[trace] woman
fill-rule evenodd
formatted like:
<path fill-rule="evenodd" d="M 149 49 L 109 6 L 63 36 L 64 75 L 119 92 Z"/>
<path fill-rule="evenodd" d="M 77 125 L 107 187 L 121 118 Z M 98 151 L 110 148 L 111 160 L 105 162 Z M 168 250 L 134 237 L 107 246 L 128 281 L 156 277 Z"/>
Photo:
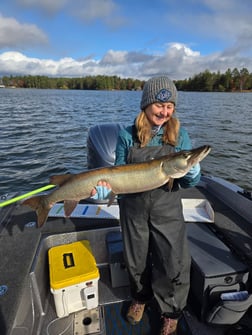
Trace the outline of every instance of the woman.
<path fill-rule="evenodd" d="M 127 313 L 127 319 L 133 325 L 141 321 L 145 306 L 151 299 L 155 299 L 159 307 L 161 315 L 161 326 L 160 335 L 172 334 L 176 331 L 178 319 L 183 309 L 186 305 L 189 288 L 190 270 L 190 256 L 188 250 L 184 219 L 183 218 L 180 191 L 180 187 L 191 187 L 196 185 L 200 178 L 200 168 L 198 163 L 184 178 L 175 180 L 171 191 L 166 185 L 150 191 L 120 196 L 119 200 L 120 212 L 120 220 L 123 236 L 125 261 L 129 274 L 132 298 L 132 302 Z M 187 131 L 180 126 L 178 119 L 174 116 L 177 99 L 177 91 L 173 82 L 166 76 L 152 78 L 145 83 L 143 90 L 141 102 L 141 110 L 133 125 L 120 131 L 116 149 L 116 165 L 140 162 L 152 159 L 176 151 L 191 149 L 191 144 Z M 100 195 L 109 192 L 109 185 L 100 182 L 100 189 L 96 189 Z"/>

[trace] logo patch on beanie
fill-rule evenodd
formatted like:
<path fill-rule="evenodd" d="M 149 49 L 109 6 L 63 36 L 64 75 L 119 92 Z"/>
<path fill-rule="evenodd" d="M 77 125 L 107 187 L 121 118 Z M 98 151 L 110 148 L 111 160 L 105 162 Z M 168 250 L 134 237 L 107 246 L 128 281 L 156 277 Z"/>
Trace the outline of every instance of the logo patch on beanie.
<path fill-rule="evenodd" d="M 158 101 L 165 102 L 169 101 L 169 99 L 170 99 L 172 95 L 171 91 L 170 91 L 166 89 L 162 89 L 157 93 L 156 98 Z"/>

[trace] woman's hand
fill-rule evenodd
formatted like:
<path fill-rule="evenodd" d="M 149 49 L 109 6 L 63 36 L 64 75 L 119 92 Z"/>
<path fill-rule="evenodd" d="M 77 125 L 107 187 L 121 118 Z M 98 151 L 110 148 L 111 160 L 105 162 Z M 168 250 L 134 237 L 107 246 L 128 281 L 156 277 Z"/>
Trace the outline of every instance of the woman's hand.
<path fill-rule="evenodd" d="M 198 163 L 192 167 L 187 174 L 187 176 L 190 176 L 191 178 L 195 178 L 200 172 L 201 171 L 200 166 L 200 164 Z"/>
<path fill-rule="evenodd" d="M 97 200 L 105 200 L 109 198 L 112 191 L 110 184 L 105 181 L 99 181 L 96 187 L 92 189 L 91 194 L 91 198 Z"/>

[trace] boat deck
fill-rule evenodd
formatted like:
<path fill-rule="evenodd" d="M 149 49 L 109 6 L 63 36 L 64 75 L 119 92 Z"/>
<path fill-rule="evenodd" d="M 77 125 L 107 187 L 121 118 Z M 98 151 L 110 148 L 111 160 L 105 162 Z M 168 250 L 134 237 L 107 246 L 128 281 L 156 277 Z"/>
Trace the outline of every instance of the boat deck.
<path fill-rule="evenodd" d="M 30 334 L 30 329 L 34 329 L 32 334 L 51 335 L 62 333 L 72 335 L 77 315 L 71 315 L 67 318 L 54 321 L 56 317 L 52 295 L 49 290 L 47 254 L 48 248 L 55 245 L 70 242 L 88 237 L 91 241 L 92 249 L 97 261 L 101 275 L 99 286 L 100 317 L 103 322 L 101 327 L 97 333 L 113 335 L 130 334 L 147 334 L 155 335 L 156 329 L 150 326 L 156 323 L 148 316 L 156 317 L 154 312 L 146 313 L 146 319 L 137 329 L 126 324 L 123 315 L 124 308 L 130 298 L 129 287 L 124 287 L 112 289 L 109 276 L 108 257 L 104 234 L 111 230 L 120 230 L 119 220 L 64 218 L 49 218 L 46 224 L 40 229 L 35 228 L 36 216 L 29 208 L 15 204 L 0 209 L 0 241 L 1 249 L 0 278 L 1 291 L 0 302 L 0 331 L 2 335 Z M 251 270 L 252 260 L 252 234 L 251 223 L 238 214 L 218 197 L 214 195 L 211 188 L 199 187 L 183 190 L 183 198 L 207 199 L 214 210 L 215 218 L 214 223 L 194 223 L 198 225 L 205 225 L 218 236 L 246 266 Z M 235 326 L 214 326 L 205 324 L 197 314 L 197 302 L 191 300 L 179 327 L 178 334 L 197 335 L 218 335 L 231 334 Z M 240 322 L 248 325 L 248 314 L 251 319 L 251 308 Z"/>

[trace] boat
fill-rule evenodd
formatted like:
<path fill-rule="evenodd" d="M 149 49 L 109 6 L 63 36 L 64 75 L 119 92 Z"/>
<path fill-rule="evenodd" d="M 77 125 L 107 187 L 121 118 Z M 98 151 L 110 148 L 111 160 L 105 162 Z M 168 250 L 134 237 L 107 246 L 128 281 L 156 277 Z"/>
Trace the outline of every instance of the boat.
<path fill-rule="evenodd" d="M 88 199 L 80 202 L 80 212 L 67 218 L 60 214 L 60 209 L 56 206 L 43 228 L 37 228 L 35 212 L 18 202 L 14 202 L 7 206 L 0 207 L 0 245 L 1 251 L 0 274 L 0 335 L 60 335 L 102 334 L 113 335 L 130 334 L 153 335 L 158 334 L 159 316 L 155 307 L 155 302 L 151 302 L 145 311 L 143 320 L 133 328 L 125 320 L 125 312 L 130 301 L 130 294 L 125 267 L 123 262 L 120 221 L 118 215 L 118 206 L 115 201 L 110 208 L 105 202 Z M 200 182 L 196 187 L 182 190 L 184 216 L 187 223 L 189 245 L 192 257 L 191 276 L 191 287 L 187 306 L 179 322 L 177 334 L 188 335 L 228 335 L 251 334 L 252 326 L 252 282 L 251 278 L 252 252 L 252 198 L 251 193 L 217 176 L 202 175 Z M 85 296 L 81 298 L 84 302 L 83 307 L 73 312 L 63 311 L 63 316 L 59 317 L 56 310 L 62 304 L 67 310 L 69 305 L 64 305 L 64 296 L 67 286 L 57 302 L 50 280 L 49 250 L 54 250 L 58 247 L 76 243 L 81 241 L 89 241 L 99 274 L 99 278 L 97 286 L 98 304 L 89 308 Z M 113 165 L 115 145 L 118 132 L 122 126 L 118 124 L 102 124 L 90 128 L 87 142 L 88 154 L 88 169 Z M 2 195 L 0 204 L 19 195 L 15 193 Z M 86 209 L 91 208 L 89 216 Z M 88 296 L 94 298 L 94 292 Z"/>

